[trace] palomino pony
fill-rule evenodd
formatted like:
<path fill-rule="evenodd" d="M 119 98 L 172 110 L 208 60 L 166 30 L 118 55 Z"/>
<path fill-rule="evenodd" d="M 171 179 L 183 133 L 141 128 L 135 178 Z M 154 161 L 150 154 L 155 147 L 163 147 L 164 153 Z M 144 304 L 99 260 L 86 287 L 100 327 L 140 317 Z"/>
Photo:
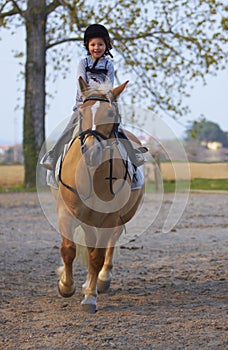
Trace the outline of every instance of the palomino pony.
<path fill-rule="evenodd" d="M 144 194 L 144 187 L 132 190 L 131 185 L 132 179 L 128 170 L 128 162 L 121 154 L 117 131 L 120 116 L 115 102 L 126 86 L 127 82 L 106 92 L 102 90 L 102 86 L 91 88 L 79 77 L 79 83 L 84 102 L 79 111 L 80 115 L 80 134 L 72 143 L 60 167 L 59 182 L 59 188 L 55 195 L 57 202 L 58 224 L 62 236 L 61 253 L 63 264 L 58 285 L 60 294 L 65 297 L 71 297 L 75 290 L 72 265 L 76 255 L 75 228 L 79 226 L 84 230 L 89 259 L 88 266 L 88 273 L 83 288 L 84 298 L 81 303 L 83 309 L 91 313 L 95 312 L 97 308 L 97 293 L 105 291 L 109 288 L 112 276 L 112 262 L 114 247 L 123 230 L 124 224 L 134 216 Z M 129 138 L 140 146 L 138 139 L 132 134 L 128 133 Z"/>

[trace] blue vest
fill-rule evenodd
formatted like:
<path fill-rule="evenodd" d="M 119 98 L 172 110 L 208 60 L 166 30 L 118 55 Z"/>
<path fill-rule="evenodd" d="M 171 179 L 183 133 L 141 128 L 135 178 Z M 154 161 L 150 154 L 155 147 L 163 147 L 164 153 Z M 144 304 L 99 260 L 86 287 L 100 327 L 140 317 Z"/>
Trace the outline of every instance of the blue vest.
<path fill-rule="evenodd" d="M 91 68 L 89 67 L 87 57 L 86 60 L 86 72 L 88 80 L 88 81 L 92 79 L 93 80 L 96 82 L 100 83 L 105 81 L 108 71 L 107 67 L 108 61 L 108 60 L 106 61 L 105 66 L 104 68 L 96 68 L 96 66 L 98 62 L 99 59 L 96 59 L 92 67 Z"/>

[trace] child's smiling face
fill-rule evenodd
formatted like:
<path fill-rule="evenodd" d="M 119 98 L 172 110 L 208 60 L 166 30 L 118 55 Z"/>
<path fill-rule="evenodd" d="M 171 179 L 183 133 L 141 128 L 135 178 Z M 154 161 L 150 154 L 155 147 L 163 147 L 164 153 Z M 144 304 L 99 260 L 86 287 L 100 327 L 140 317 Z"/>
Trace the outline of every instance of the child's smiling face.
<path fill-rule="evenodd" d="M 103 39 L 101 38 L 94 38 L 89 41 L 88 48 L 90 54 L 93 59 L 96 59 L 102 57 L 104 54 L 106 49 L 106 45 Z"/>

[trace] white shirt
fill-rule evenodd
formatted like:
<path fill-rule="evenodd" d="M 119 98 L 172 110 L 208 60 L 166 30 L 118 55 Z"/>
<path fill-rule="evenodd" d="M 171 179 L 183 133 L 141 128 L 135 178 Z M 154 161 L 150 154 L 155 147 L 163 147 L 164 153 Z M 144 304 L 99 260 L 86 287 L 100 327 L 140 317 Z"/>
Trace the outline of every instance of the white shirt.
<path fill-rule="evenodd" d="M 101 83 L 108 80 L 111 84 L 113 87 L 114 82 L 114 68 L 113 63 L 109 60 L 107 58 L 103 57 L 98 61 L 95 67 L 95 71 L 89 71 L 87 71 L 93 67 L 95 60 L 92 59 L 91 56 L 87 56 L 86 58 L 82 59 L 79 63 L 76 76 L 77 80 L 77 88 L 76 103 L 74 107 L 73 108 L 74 111 L 80 107 L 82 105 L 83 101 L 79 85 L 79 77 L 81 76 L 86 83 L 90 84 L 91 81 L 95 81 Z M 106 74 L 101 70 L 106 70 L 107 70 Z M 97 73 L 96 70 L 98 70 L 99 71 Z M 101 71 L 99 72 L 100 69 Z"/>

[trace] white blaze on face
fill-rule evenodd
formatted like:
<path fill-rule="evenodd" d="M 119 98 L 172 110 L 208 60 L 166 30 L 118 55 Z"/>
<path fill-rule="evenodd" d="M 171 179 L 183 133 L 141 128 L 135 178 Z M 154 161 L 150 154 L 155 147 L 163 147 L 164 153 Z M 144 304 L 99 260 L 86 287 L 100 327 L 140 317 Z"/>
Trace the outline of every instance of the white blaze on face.
<path fill-rule="evenodd" d="M 100 106 L 100 101 L 96 101 L 94 105 L 91 107 L 92 117 L 92 130 L 95 130 L 96 128 L 95 122 L 93 121 L 95 121 L 95 117 L 96 113 Z"/>

